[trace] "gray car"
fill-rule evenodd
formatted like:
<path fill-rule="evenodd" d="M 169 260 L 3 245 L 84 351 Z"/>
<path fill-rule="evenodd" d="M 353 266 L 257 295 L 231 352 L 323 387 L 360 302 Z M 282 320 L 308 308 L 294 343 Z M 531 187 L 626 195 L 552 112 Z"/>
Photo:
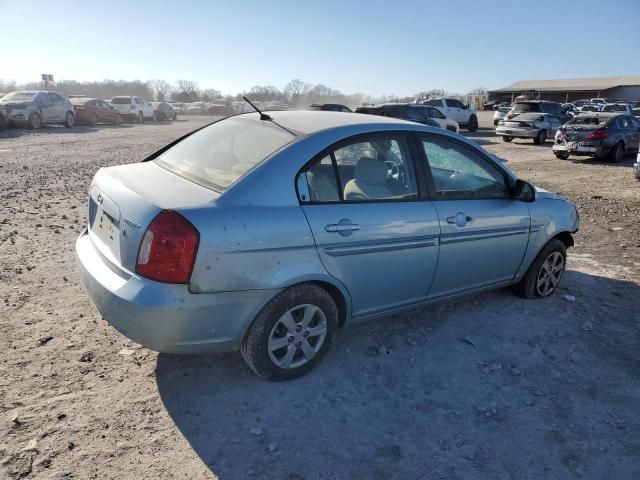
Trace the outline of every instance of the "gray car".
<path fill-rule="evenodd" d="M 57 92 L 37 91 L 15 91 L 4 96 L 0 101 L 0 105 L 4 105 L 6 109 L 8 124 L 25 125 L 32 129 L 38 129 L 44 124 L 62 124 L 69 128 L 75 126 L 75 115 L 73 106 L 65 96 Z"/>
<path fill-rule="evenodd" d="M 523 113 L 512 118 L 499 121 L 496 130 L 496 134 L 502 137 L 503 141 L 510 142 L 515 138 L 528 139 L 533 139 L 534 143 L 539 145 L 545 143 L 547 138 L 552 138 L 563 123 L 563 118 L 553 114 L 541 113 Z"/>
<path fill-rule="evenodd" d="M 104 319 L 126 336 L 154 350 L 178 353 L 203 353 L 239 349 L 250 367 L 262 378 L 291 378 L 307 372 L 323 357 L 340 327 L 352 321 L 376 317 L 434 302 L 514 284 L 525 298 L 544 298 L 556 291 L 566 266 L 566 249 L 574 244 L 571 235 L 579 226 L 576 206 L 559 195 L 539 189 L 512 174 L 504 164 L 470 140 L 446 130 L 379 116 L 337 112 L 280 111 L 229 117 L 202 128 L 157 151 L 143 162 L 100 169 L 90 184 L 88 226 L 76 242 L 77 263 L 83 283 Z"/>

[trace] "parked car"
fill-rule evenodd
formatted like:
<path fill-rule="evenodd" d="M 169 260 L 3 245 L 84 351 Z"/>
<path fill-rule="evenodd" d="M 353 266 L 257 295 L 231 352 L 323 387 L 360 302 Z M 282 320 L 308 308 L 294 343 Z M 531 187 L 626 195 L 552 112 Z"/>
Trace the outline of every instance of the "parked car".
<path fill-rule="evenodd" d="M 511 108 L 509 107 L 501 107 L 494 111 L 493 121 L 494 125 L 494 126 L 498 125 L 499 121 L 505 119 L 507 115 Z"/>
<path fill-rule="evenodd" d="M 600 105 L 601 107 L 609 103 L 613 103 L 613 101 L 607 98 L 594 98 L 590 99 L 590 101 L 591 104 Z"/>
<path fill-rule="evenodd" d="M 556 157 L 560 159 L 567 159 L 570 155 L 587 156 L 617 162 L 628 152 L 636 152 L 640 146 L 640 120 L 633 116 L 615 113 L 580 114 L 566 124 L 556 133 L 553 151 Z"/>
<path fill-rule="evenodd" d="M 123 118 L 132 119 L 141 124 L 145 120 L 150 120 L 154 122 L 157 120 L 154 106 L 142 97 L 134 96 L 116 96 L 111 99 L 110 104 L 112 106 L 120 113 Z"/>
<path fill-rule="evenodd" d="M 440 124 L 428 116 L 426 111 L 422 105 L 415 104 L 395 103 L 388 103 L 379 105 L 360 107 L 356 108 L 356 113 L 361 113 L 389 117 L 411 121 L 438 128 L 440 128 Z"/>
<path fill-rule="evenodd" d="M 580 107 L 580 113 L 584 112 L 585 113 L 594 112 L 598 112 L 602 109 L 602 105 L 592 104 L 586 104 Z"/>
<path fill-rule="evenodd" d="M 6 95 L 0 100 L 0 104 L 5 106 L 8 124 L 26 125 L 32 129 L 39 129 L 42 124 L 63 124 L 69 128 L 75 126 L 75 115 L 73 107 L 69 100 L 63 95 L 57 92 L 37 91 L 16 91 Z"/>
<path fill-rule="evenodd" d="M 184 103 L 178 102 L 171 102 L 170 104 L 177 114 L 186 114 L 187 112 L 186 106 Z"/>
<path fill-rule="evenodd" d="M 572 116 L 576 115 L 579 111 L 579 109 L 575 104 L 571 103 L 565 103 L 561 105 L 563 110 L 566 115 L 570 115 Z"/>
<path fill-rule="evenodd" d="M 603 112 L 615 112 L 622 113 L 630 115 L 633 115 L 633 108 L 632 104 L 628 103 L 610 103 L 612 104 L 607 104 L 602 107 L 600 111 Z"/>
<path fill-rule="evenodd" d="M 466 105 L 456 98 L 445 97 L 443 98 L 434 98 L 423 102 L 421 104 L 436 107 L 448 118 L 455 120 L 459 125 L 467 128 L 471 132 L 477 131 L 478 125 L 478 120 L 476 112 L 473 108 L 468 105 Z"/>
<path fill-rule="evenodd" d="M 588 99 L 582 99 L 578 100 L 575 100 L 571 102 L 574 106 L 575 105 L 578 109 L 587 104 L 589 104 L 592 102 Z"/>
<path fill-rule="evenodd" d="M 85 123 L 90 125 L 94 125 L 101 123 L 120 124 L 122 120 L 121 114 L 113 107 L 104 101 L 96 98 L 79 97 L 75 97 L 69 100 L 73 106 L 77 123 Z"/>
<path fill-rule="evenodd" d="M 503 141 L 510 142 L 515 138 L 528 139 L 532 139 L 535 144 L 540 145 L 545 143 L 547 138 L 552 138 L 563 123 L 563 118 L 553 114 L 543 113 L 522 113 L 510 119 L 506 118 L 500 121 L 496 130 L 496 134 L 502 137 Z"/>
<path fill-rule="evenodd" d="M 208 107 L 207 112 L 209 115 L 220 116 L 228 116 L 234 114 L 232 107 L 230 105 L 222 104 L 210 104 Z"/>
<path fill-rule="evenodd" d="M 485 103 L 484 102 L 482 110 L 485 111 L 489 111 L 496 110 L 501 107 L 510 105 L 509 104 L 509 102 L 505 101 L 489 101 Z"/>
<path fill-rule="evenodd" d="M 177 119 L 177 113 L 169 103 L 165 102 L 151 102 L 152 106 L 153 106 L 155 111 L 156 119 L 160 121 L 175 120 Z"/>
<path fill-rule="evenodd" d="M 438 108 L 425 105 L 418 106 L 422 109 L 426 116 L 428 118 L 436 122 L 439 126 L 441 128 L 457 133 L 459 133 L 459 124 L 455 120 L 447 118 Z"/>
<path fill-rule="evenodd" d="M 90 184 L 88 226 L 76 241 L 76 257 L 81 280 L 104 319 L 127 337 L 153 350 L 177 353 L 203 353 L 239 349 L 250 368 L 263 379 L 289 379 L 306 373 L 326 354 L 339 328 L 352 322 L 485 290 L 511 285 L 525 298 L 543 298 L 555 293 L 566 267 L 566 252 L 580 223 L 575 205 L 557 194 L 538 189 L 514 175 L 505 165 L 474 142 L 453 133 L 395 119 L 335 112 L 271 112 L 264 121 L 257 113 L 229 117 L 195 131 L 140 163 L 101 168 Z"/>
<path fill-rule="evenodd" d="M 7 123 L 7 113 L 6 108 L 4 105 L 0 104 L 0 129 L 2 129 L 6 127 Z"/>
<path fill-rule="evenodd" d="M 562 119 L 563 123 L 569 120 L 571 116 L 566 114 L 561 104 L 556 102 L 540 100 L 528 100 L 526 101 L 519 101 L 514 104 L 509 112 L 506 116 L 506 119 L 511 119 L 520 114 L 527 113 L 547 113 L 556 115 Z"/>
<path fill-rule="evenodd" d="M 350 112 L 353 112 L 350 108 L 344 105 L 338 104 L 312 104 L 307 108 L 308 110 L 325 111 Z"/>
<path fill-rule="evenodd" d="M 202 115 L 206 113 L 207 111 L 207 105 L 203 102 L 192 102 L 194 103 L 187 104 L 187 113 L 193 115 Z"/>

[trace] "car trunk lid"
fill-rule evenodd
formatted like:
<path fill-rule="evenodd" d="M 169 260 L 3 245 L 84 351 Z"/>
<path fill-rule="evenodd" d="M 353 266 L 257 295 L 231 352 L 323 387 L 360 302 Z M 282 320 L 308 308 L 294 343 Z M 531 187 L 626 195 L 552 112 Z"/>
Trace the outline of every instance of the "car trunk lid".
<path fill-rule="evenodd" d="M 161 210 L 182 210 L 201 207 L 210 204 L 218 198 L 219 194 L 174 174 L 152 162 L 139 163 L 100 169 L 94 178 L 89 193 L 89 234 L 96 249 L 114 265 L 130 272 L 134 272 L 140 243 L 148 225 Z"/>

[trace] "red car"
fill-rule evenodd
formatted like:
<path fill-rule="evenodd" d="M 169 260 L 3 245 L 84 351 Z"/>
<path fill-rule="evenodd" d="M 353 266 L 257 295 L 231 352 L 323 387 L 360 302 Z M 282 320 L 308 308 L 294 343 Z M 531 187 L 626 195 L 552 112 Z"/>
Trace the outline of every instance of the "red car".
<path fill-rule="evenodd" d="M 120 124 L 122 120 L 120 113 L 106 102 L 100 99 L 80 97 L 82 98 L 71 98 L 70 100 L 74 108 L 77 123 L 83 123 L 91 125 L 95 125 L 98 123 Z"/>

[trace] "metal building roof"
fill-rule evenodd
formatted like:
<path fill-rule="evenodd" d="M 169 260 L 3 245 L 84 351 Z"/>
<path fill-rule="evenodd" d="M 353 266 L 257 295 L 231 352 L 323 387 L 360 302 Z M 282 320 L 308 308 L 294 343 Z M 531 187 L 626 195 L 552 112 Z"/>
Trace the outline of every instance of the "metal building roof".
<path fill-rule="evenodd" d="M 622 86 L 640 86 L 640 76 L 625 76 L 621 77 L 605 77 L 547 80 L 533 80 L 519 81 L 505 88 L 494 90 L 490 92 L 520 92 L 529 90 L 542 91 L 599 91 Z"/>

